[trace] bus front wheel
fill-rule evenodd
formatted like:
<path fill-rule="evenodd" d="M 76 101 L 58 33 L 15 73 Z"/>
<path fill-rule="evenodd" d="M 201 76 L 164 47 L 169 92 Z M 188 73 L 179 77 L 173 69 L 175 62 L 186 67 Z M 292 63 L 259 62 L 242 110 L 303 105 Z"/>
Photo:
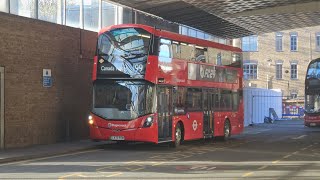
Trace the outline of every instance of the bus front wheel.
<path fill-rule="evenodd" d="M 226 120 L 224 126 L 224 133 L 223 140 L 226 141 L 230 138 L 231 134 L 231 126 L 229 120 Z"/>
<path fill-rule="evenodd" d="M 180 123 L 179 122 L 176 126 L 175 131 L 175 143 L 174 141 L 173 146 L 177 148 L 178 147 L 180 146 L 182 139 L 182 131 Z"/>

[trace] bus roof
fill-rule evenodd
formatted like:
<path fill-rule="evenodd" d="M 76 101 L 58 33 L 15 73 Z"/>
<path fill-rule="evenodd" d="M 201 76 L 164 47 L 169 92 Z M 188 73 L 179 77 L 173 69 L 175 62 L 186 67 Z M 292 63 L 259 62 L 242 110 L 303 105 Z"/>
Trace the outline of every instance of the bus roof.
<path fill-rule="evenodd" d="M 177 33 L 171 32 L 164 30 L 158 29 L 150 26 L 139 24 L 123 24 L 119 25 L 115 25 L 103 28 L 99 31 L 98 35 L 99 35 L 107 31 L 108 31 L 119 28 L 127 28 L 132 27 L 137 28 L 141 28 L 147 31 L 152 34 L 154 34 L 161 37 L 170 39 L 171 40 L 177 41 L 189 44 L 193 44 L 206 47 L 210 47 L 229 51 L 237 52 L 241 52 L 243 51 L 239 48 L 228 45 L 218 43 L 201 39 L 196 38 L 179 34 Z"/>

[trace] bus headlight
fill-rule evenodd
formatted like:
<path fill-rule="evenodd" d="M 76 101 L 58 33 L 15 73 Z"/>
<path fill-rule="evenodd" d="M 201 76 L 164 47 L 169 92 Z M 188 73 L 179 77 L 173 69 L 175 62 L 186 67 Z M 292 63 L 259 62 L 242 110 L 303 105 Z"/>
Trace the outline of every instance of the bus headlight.
<path fill-rule="evenodd" d="M 93 125 L 94 121 L 93 122 L 93 118 L 90 114 L 88 117 L 88 123 L 91 125 Z"/>
<path fill-rule="evenodd" d="M 147 117 L 144 123 L 143 127 L 150 127 L 153 123 L 153 116 L 149 116 L 148 119 Z"/>

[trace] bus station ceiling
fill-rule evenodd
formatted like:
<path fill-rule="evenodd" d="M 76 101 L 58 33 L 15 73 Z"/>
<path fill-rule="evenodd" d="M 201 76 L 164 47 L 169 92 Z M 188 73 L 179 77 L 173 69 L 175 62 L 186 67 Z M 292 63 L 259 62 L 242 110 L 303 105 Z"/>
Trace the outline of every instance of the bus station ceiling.
<path fill-rule="evenodd" d="M 166 20 L 190 26 L 214 35 L 226 38 L 237 38 L 255 34 L 259 34 L 284 30 L 320 25 L 320 0 L 129 0 L 111 0 L 114 2 L 151 14 L 158 16 Z"/>

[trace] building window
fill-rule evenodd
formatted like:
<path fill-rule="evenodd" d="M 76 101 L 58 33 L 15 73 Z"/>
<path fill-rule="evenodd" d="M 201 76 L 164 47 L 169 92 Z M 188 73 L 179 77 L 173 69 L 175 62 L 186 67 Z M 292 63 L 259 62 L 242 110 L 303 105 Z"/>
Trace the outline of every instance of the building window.
<path fill-rule="evenodd" d="M 123 8 L 123 24 L 133 23 L 133 18 L 132 13 L 133 15 L 132 9 L 124 7 Z"/>
<path fill-rule="evenodd" d="M 195 37 L 197 37 L 197 31 L 193 29 L 189 29 L 188 34 L 188 36 Z"/>
<path fill-rule="evenodd" d="M 2 1 L 0 4 L 0 11 L 3 12 L 7 12 L 8 14 L 9 10 L 9 0 L 4 0 L 6 1 Z"/>
<path fill-rule="evenodd" d="M 105 27 L 110 26 L 116 24 L 116 6 L 110 3 L 103 1 L 102 2 L 102 27 Z"/>
<path fill-rule="evenodd" d="M 80 26 L 80 7 L 81 3 L 80 0 L 73 0 L 71 1 L 66 1 L 66 25 L 69 26 L 79 28 Z"/>
<path fill-rule="evenodd" d="M 10 0 L 10 13 L 21 16 L 32 18 L 36 18 L 36 1 L 34 0 Z"/>
<path fill-rule="evenodd" d="M 277 33 L 276 36 L 276 51 L 279 51 L 277 52 L 282 51 L 283 51 L 282 41 L 283 35 L 279 33 Z"/>
<path fill-rule="evenodd" d="M 297 34 L 296 33 L 292 33 L 291 35 L 290 33 L 290 50 L 293 51 L 297 51 Z"/>
<path fill-rule="evenodd" d="M 276 79 L 282 79 L 282 63 L 277 63 L 276 66 Z"/>
<path fill-rule="evenodd" d="M 204 39 L 204 35 L 205 35 L 203 32 L 197 31 L 197 38 L 202 39 Z"/>
<path fill-rule="evenodd" d="M 83 8 L 84 14 L 83 19 L 84 17 L 84 28 L 88 30 L 94 31 L 98 31 L 99 13 L 99 0 L 93 0 L 89 1 L 84 1 Z"/>
<path fill-rule="evenodd" d="M 248 80 L 253 79 L 257 79 L 257 64 L 253 63 L 246 63 L 248 64 L 244 64 L 243 67 L 244 74 L 244 78 Z"/>
<path fill-rule="evenodd" d="M 317 33 L 316 36 L 316 51 L 320 51 L 320 33 Z"/>
<path fill-rule="evenodd" d="M 242 50 L 245 51 L 257 51 L 258 46 L 257 43 L 257 36 L 249 36 L 247 37 L 243 37 L 242 40 Z"/>
<path fill-rule="evenodd" d="M 57 23 L 57 17 L 58 9 L 58 5 L 56 0 L 38 0 L 38 19 L 54 23 Z"/>
<path fill-rule="evenodd" d="M 297 75 L 297 64 L 296 63 L 292 63 L 291 66 L 291 79 L 297 79 L 298 78 Z"/>

